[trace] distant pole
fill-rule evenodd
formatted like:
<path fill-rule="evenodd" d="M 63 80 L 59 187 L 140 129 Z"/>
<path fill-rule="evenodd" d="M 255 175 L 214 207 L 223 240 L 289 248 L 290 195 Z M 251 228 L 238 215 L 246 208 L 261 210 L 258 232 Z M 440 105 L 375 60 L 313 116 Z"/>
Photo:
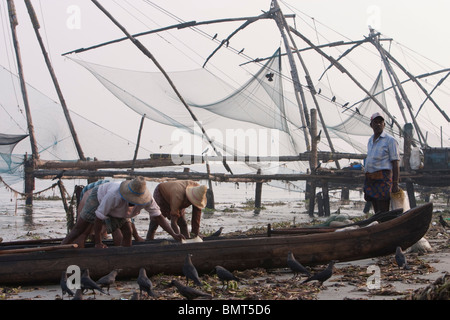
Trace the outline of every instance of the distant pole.
<path fill-rule="evenodd" d="M 254 212 L 255 214 L 259 214 L 261 210 L 262 204 L 262 182 L 256 182 L 255 193 L 255 208 Z M 262 173 L 260 168 L 259 170 L 258 168 L 257 174 L 259 175 Z"/>
<path fill-rule="evenodd" d="M 18 68 L 18 72 L 19 76 L 22 94 L 27 120 L 27 122 L 30 139 L 32 153 L 34 160 L 39 160 L 39 154 L 36 140 L 34 130 L 30 107 L 28 97 L 24 75 L 19 44 L 16 29 L 18 22 L 14 2 L 13 0 L 7 0 L 13 42 L 15 50 Z M 25 190 L 26 193 L 31 190 Z"/>
<path fill-rule="evenodd" d="M 210 172 L 210 167 L 208 157 L 209 156 L 205 155 L 205 159 L 207 172 L 208 176 L 208 189 L 206 195 L 207 199 L 207 203 L 206 207 L 209 209 L 214 209 L 215 207 L 214 193 L 213 190 L 212 181 L 210 176 L 211 170 Z"/>
<path fill-rule="evenodd" d="M 411 147 L 413 136 L 413 126 L 410 122 L 404 125 L 404 153 L 403 162 L 404 168 L 406 172 L 411 172 L 410 160 L 411 152 Z M 416 207 L 416 203 L 414 185 L 410 178 L 406 178 L 406 187 L 409 200 L 410 207 L 412 208 Z"/>
<path fill-rule="evenodd" d="M 309 196 L 309 216 L 312 217 L 314 216 L 314 212 L 316 192 L 316 169 L 318 164 L 317 149 L 317 118 L 316 109 L 311 109 L 311 136 L 312 138 L 310 163 L 310 167 L 312 179 L 310 181 L 311 186 Z"/>
<path fill-rule="evenodd" d="M 138 152 L 140 145 L 141 136 L 144 122 L 146 115 L 147 114 L 144 114 L 141 119 L 140 126 L 138 134 L 138 136 L 135 151 L 132 164 L 131 173 L 133 173 L 134 172 L 135 164 L 137 158 Z"/>
<path fill-rule="evenodd" d="M 56 75 L 54 71 L 48 54 L 45 47 L 41 36 L 39 32 L 40 26 L 36 15 L 33 7 L 30 0 L 24 0 L 27 7 L 36 35 L 38 41 L 50 74 L 56 90 L 58 96 L 67 122 L 73 138 L 75 146 L 77 150 L 80 160 L 86 160 L 80 144 L 68 109 L 58 81 Z"/>

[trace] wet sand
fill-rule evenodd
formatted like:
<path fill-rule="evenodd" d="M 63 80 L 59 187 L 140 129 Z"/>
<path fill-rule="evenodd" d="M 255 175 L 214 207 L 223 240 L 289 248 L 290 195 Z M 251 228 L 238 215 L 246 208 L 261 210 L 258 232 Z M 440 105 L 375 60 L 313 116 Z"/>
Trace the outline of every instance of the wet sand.
<path fill-rule="evenodd" d="M 203 289 L 212 295 L 214 300 L 222 301 L 247 299 L 257 300 L 387 300 L 406 299 L 414 290 L 426 287 L 450 270 L 450 233 L 444 231 L 438 223 L 438 212 L 446 211 L 448 217 L 448 208 L 444 205 L 436 205 L 432 224 L 426 236 L 434 251 L 423 254 L 407 253 L 407 259 L 411 266 L 411 270 L 399 270 L 391 256 L 335 264 L 333 276 L 321 286 L 316 282 L 302 283 L 305 278 L 294 279 L 290 270 L 286 268 L 272 270 L 254 269 L 234 273 L 244 281 L 232 284 L 228 290 L 222 290 L 222 285 L 215 275 L 211 274 L 200 275 L 204 284 Z M 284 201 L 264 202 L 264 209 L 258 214 L 254 213 L 250 202 L 232 203 L 217 203 L 215 212 L 204 212 L 201 231 L 204 236 L 210 234 L 222 226 L 225 233 L 245 232 L 253 228 L 266 228 L 267 224 L 285 223 L 289 225 L 313 222 L 306 213 L 304 201 Z M 26 231 L 10 216 L 6 217 L 9 222 L 1 224 L 0 235 L 6 242 L 18 239 L 59 238 L 65 236 L 65 219 L 61 217 L 52 220 L 46 215 L 42 217 L 35 217 L 32 225 Z M 0 288 L 0 299 L 11 300 L 61 300 L 61 292 L 59 283 L 47 286 L 36 286 Z M 158 295 L 156 298 L 143 296 L 146 300 L 179 300 L 184 299 L 174 287 L 168 287 L 171 280 L 176 279 L 184 283 L 184 278 L 167 274 L 150 277 Z M 94 300 L 129 300 L 139 289 L 135 279 L 123 281 L 119 278 L 115 285 L 110 288 L 110 295 L 96 294 Z M 340 214 L 350 218 L 361 216 L 364 202 L 355 200 L 343 204 L 339 201 L 335 201 L 332 206 L 332 213 L 340 207 Z M 377 266 L 380 271 L 380 285 L 375 288 L 368 288 L 368 278 L 371 274 L 367 273 L 368 266 Z M 145 237 L 148 226 L 148 216 L 144 213 L 137 217 L 135 223 L 141 236 Z M 86 300 L 94 299 L 93 293 L 87 293 L 82 297 Z M 326 266 L 317 266 L 310 270 L 313 274 Z M 160 230 L 157 236 L 163 238 L 168 236 Z M 324 218 L 316 219 L 315 223 L 323 222 Z"/>

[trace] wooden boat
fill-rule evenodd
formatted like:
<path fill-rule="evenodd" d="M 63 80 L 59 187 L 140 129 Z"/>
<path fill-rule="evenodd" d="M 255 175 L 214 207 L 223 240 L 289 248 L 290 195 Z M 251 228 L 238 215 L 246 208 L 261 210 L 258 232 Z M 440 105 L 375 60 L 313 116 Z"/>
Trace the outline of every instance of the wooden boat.
<path fill-rule="evenodd" d="M 405 249 L 415 243 L 425 235 L 431 222 L 433 207 L 430 203 L 414 208 L 391 220 L 371 226 L 348 231 L 319 233 L 302 235 L 286 235 L 243 237 L 232 239 L 221 239 L 182 244 L 165 241 L 148 242 L 128 247 L 110 247 L 106 249 L 87 248 L 83 249 L 76 248 L 22 253 L 7 252 L 9 248 L 4 243 L 0 248 L 0 285 L 21 285 L 43 283 L 59 283 L 61 272 L 73 265 L 89 269 L 91 276 L 95 279 L 107 274 L 113 269 L 118 268 L 122 269 L 119 278 L 136 278 L 141 267 L 145 267 L 148 275 L 161 274 L 180 274 L 186 253 L 193 253 L 192 260 L 200 273 L 210 272 L 217 265 L 221 265 L 231 270 L 241 270 L 258 267 L 271 268 L 286 267 L 287 252 L 292 251 L 296 258 L 304 265 L 324 264 L 331 260 L 350 261 L 386 255 L 394 253 L 397 245 Z"/>

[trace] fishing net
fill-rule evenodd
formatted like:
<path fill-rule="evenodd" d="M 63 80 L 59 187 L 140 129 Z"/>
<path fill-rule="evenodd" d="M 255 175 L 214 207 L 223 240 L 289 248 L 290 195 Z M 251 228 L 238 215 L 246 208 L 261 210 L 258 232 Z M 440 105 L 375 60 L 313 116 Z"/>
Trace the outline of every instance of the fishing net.
<path fill-rule="evenodd" d="M 0 176 L 4 182 L 10 185 L 22 182 L 24 174 L 23 163 L 25 155 L 32 156 L 29 139 L 27 139 L 28 129 L 18 77 L 0 66 L 0 85 L 2 89 L 0 100 Z M 66 120 L 62 110 L 61 105 L 28 84 L 27 90 L 37 144 L 41 159 L 46 160 L 73 161 L 79 158 Z M 109 160 L 128 160 L 132 158 L 135 150 L 136 144 L 110 131 L 71 111 L 71 117 L 77 132 L 80 143 L 88 160 L 92 160 L 95 158 Z M 150 152 L 143 143 L 140 149 L 141 153 L 149 154 Z"/>
<path fill-rule="evenodd" d="M 298 108 L 292 102 L 285 99 L 283 95 L 283 87 L 280 68 L 279 51 L 249 80 L 237 90 L 206 69 L 168 73 L 181 95 L 208 133 L 214 137 L 215 142 L 225 154 L 262 156 L 267 155 L 296 154 L 305 150 L 299 141 L 300 136 L 294 131 L 301 126 Z M 192 134 L 199 132 L 192 118 L 163 75 L 158 72 L 144 72 L 113 68 L 78 60 L 74 60 L 92 73 L 106 88 L 131 109 L 151 120 L 187 131 Z M 250 139 L 254 135 L 264 138 L 260 146 L 245 144 L 238 145 L 238 140 L 244 137 Z M 271 140 L 276 138 L 280 140 L 276 150 L 271 150 Z M 198 150 L 183 150 L 188 154 L 195 154 Z"/>

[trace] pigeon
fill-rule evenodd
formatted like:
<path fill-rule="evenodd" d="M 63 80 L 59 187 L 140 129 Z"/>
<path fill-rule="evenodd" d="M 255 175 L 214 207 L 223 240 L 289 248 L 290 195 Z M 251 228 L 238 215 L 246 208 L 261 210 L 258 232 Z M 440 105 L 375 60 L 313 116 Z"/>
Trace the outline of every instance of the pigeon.
<path fill-rule="evenodd" d="M 51 179 L 54 180 L 58 179 L 58 180 L 62 178 L 66 170 L 62 170 L 60 173 L 53 178 Z"/>
<path fill-rule="evenodd" d="M 64 294 L 66 293 L 70 296 L 74 296 L 73 290 L 72 292 L 70 289 L 67 285 L 67 272 L 65 271 L 63 271 L 61 277 L 60 284 L 62 292 L 62 299 L 64 299 Z"/>
<path fill-rule="evenodd" d="M 130 300 L 140 300 L 139 294 L 137 292 L 133 292 L 132 297 L 131 295 Z"/>
<path fill-rule="evenodd" d="M 96 290 L 104 294 L 108 294 L 105 292 L 104 292 L 102 288 L 93 281 L 90 277 L 89 273 L 89 269 L 85 269 L 82 275 L 80 280 L 81 284 L 81 288 L 83 292 L 90 289 L 93 291 L 94 297 L 95 299 L 95 290 Z"/>
<path fill-rule="evenodd" d="M 122 270 L 118 269 L 116 269 L 112 271 L 107 275 L 106 275 L 99 279 L 96 283 L 102 288 L 107 287 L 107 291 L 109 295 L 110 284 L 111 286 L 113 283 L 114 285 L 117 274 Z"/>
<path fill-rule="evenodd" d="M 322 130 L 320 130 L 318 135 L 316 137 L 316 142 L 319 143 L 321 139 L 321 136 Z"/>
<path fill-rule="evenodd" d="M 175 286 L 178 290 L 178 292 L 189 300 L 192 300 L 200 297 L 207 298 L 211 299 L 212 297 L 210 294 L 206 293 L 194 288 L 182 285 L 179 281 L 175 280 L 171 280 L 171 286 Z"/>
<path fill-rule="evenodd" d="M 447 223 L 443 218 L 441 214 L 439 217 L 439 221 L 440 223 L 444 229 L 449 228 L 450 228 L 450 227 Z"/>
<path fill-rule="evenodd" d="M 409 269 L 408 265 L 407 264 L 406 258 L 400 246 L 397 246 L 395 256 L 395 260 L 400 270 L 401 268 L 405 269 Z"/>
<path fill-rule="evenodd" d="M 145 291 L 149 297 L 150 296 L 154 297 L 156 296 L 154 292 L 153 291 L 153 285 L 151 281 L 147 276 L 145 268 L 140 268 L 139 273 L 139 275 L 137 279 L 137 282 L 139 286 L 140 291 L 140 295 L 142 295 L 142 291 Z"/>
<path fill-rule="evenodd" d="M 82 291 L 84 290 L 80 289 L 77 289 L 74 296 L 72 300 L 83 300 L 83 295 Z"/>
<path fill-rule="evenodd" d="M 225 227 L 220 227 L 218 230 L 211 235 L 209 236 L 212 237 L 219 237 L 221 234 L 224 228 Z"/>
<path fill-rule="evenodd" d="M 191 260 L 191 258 L 192 254 L 188 253 L 186 256 L 184 264 L 182 268 L 182 271 L 186 278 L 187 286 L 189 283 L 189 279 L 193 280 L 194 284 L 199 285 L 197 286 L 202 286 L 202 284 L 199 278 L 198 273 L 196 269 Z"/>
<path fill-rule="evenodd" d="M 239 282 L 240 280 L 229 271 L 223 267 L 221 266 L 215 266 L 215 271 L 219 278 L 222 282 L 223 285 L 222 288 L 223 289 L 225 285 L 225 281 L 227 284 L 227 288 L 228 290 L 229 281 L 232 280 Z"/>
<path fill-rule="evenodd" d="M 304 281 L 303 280 L 302 284 L 306 283 L 310 281 L 317 280 L 320 284 L 321 285 L 332 276 L 333 272 L 333 267 L 336 262 L 337 261 L 332 260 L 329 264 L 326 269 L 309 277 Z"/>
<path fill-rule="evenodd" d="M 289 252 L 288 255 L 287 259 L 287 263 L 290 269 L 294 272 L 294 277 L 292 278 L 296 278 L 299 274 L 300 273 L 304 274 L 309 277 L 311 276 L 310 272 L 299 262 L 296 260 L 292 252 Z"/>
<path fill-rule="evenodd" d="M 269 80 L 267 81 L 271 82 L 273 81 L 274 73 L 271 72 L 271 73 L 266 74 L 265 77 Z"/>

